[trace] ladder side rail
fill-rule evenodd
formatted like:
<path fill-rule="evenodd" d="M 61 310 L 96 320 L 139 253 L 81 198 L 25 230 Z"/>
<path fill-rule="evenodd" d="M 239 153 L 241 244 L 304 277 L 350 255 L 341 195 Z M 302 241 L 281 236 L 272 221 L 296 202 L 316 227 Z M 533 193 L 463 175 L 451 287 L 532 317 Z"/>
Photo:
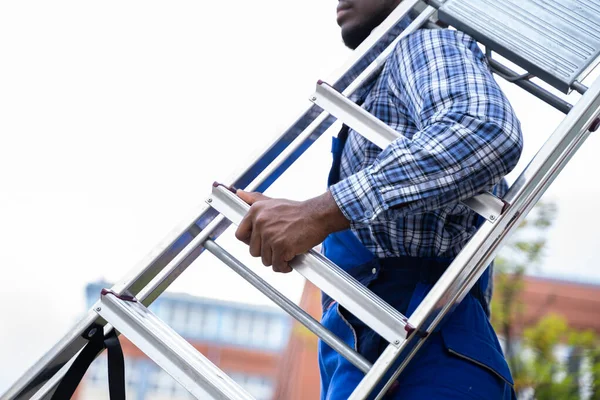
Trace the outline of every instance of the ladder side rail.
<path fill-rule="evenodd" d="M 186 223 L 177 227 L 118 283 L 111 288 L 117 294 L 129 294 L 135 296 L 143 290 L 148 298 L 156 298 L 171 282 L 162 274 L 161 284 L 155 286 L 152 291 L 145 290 L 149 282 L 153 281 L 178 254 L 192 242 L 194 237 L 203 230 L 219 215 L 210 207 L 203 206 L 195 215 L 192 223 Z M 83 348 L 87 342 L 77 338 L 86 328 L 97 322 L 97 318 L 85 317 L 74 327 L 73 338 L 69 334 L 62 338 L 4 393 L 0 399 L 30 398 L 33 388 L 39 389 L 50 378 L 53 371 L 60 370 L 64 363 Z M 394 28 L 400 20 L 410 12 L 420 0 L 405 0 L 395 10 L 365 41 L 354 53 L 347 65 L 351 65 L 346 73 L 337 73 L 338 78 L 332 79 L 340 90 L 344 90 L 351 82 L 357 89 L 360 85 L 355 80 L 368 65 L 368 59 L 375 59 L 385 43 L 393 40 Z M 264 170 L 260 167 L 276 156 L 270 150 L 276 148 L 283 150 L 301 134 L 301 128 L 325 113 L 318 114 L 319 108 L 312 105 L 305 113 L 252 163 L 250 167 L 233 179 L 233 185 L 244 187 L 241 183 L 252 181 Z M 333 122 L 333 118 L 325 119 L 322 125 L 308 135 L 307 145 L 292 154 L 294 162 Z M 288 164 L 269 174 L 271 181 L 267 181 L 267 186 L 287 169 Z M 218 236 L 229 224 L 225 221 L 212 227 L 214 236 Z"/>
<path fill-rule="evenodd" d="M 152 279 L 152 281 L 142 289 L 136 297 L 139 301 L 147 307 L 167 289 L 187 268 L 192 263 L 199 257 L 203 250 L 202 244 L 210 237 L 215 237 L 214 231 L 226 221 L 223 217 L 219 215 L 189 243 L 187 247 L 181 252 Z"/>
<path fill-rule="evenodd" d="M 463 299 L 488 266 L 509 236 L 534 206 L 567 163 L 590 134 L 590 128 L 600 113 L 600 79 L 597 79 L 582 97 L 541 148 L 511 187 L 505 198 L 509 205 L 496 224 L 485 223 L 470 240 L 410 317 L 409 324 L 413 326 L 420 332 L 425 334 L 432 331 L 455 304 Z M 414 345 L 411 341 L 418 340 L 419 335 L 413 335 L 394 351 L 396 356 L 411 346 L 410 353 L 386 385 L 383 392 L 388 389 L 423 342 Z M 373 372 L 368 372 L 369 379 L 361 382 L 349 399 L 353 400 L 362 399 L 373 390 Z"/>
<path fill-rule="evenodd" d="M 64 369 L 64 373 L 58 373 L 52 376 L 33 396 L 28 400 L 51 400 L 54 393 L 63 377 L 66 373 L 75 360 L 75 357 L 65 364 L 61 371 Z"/>
<path fill-rule="evenodd" d="M 228 266 L 279 306 L 291 316 L 316 335 L 325 343 L 344 357 L 355 366 L 366 374 L 371 367 L 371 363 L 353 349 L 347 345 L 301 308 L 267 283 L 256 274 L 212 240 L 208 240 L 204 243 L 204 247 Z"/>

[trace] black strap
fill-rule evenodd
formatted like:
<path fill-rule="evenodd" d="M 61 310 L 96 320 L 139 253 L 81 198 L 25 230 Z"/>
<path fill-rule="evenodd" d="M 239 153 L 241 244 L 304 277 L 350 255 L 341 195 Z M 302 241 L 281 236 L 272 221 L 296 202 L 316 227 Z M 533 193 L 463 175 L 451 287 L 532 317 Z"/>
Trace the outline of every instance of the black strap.
<path fill-rule="evenodd" d="M 110 400 L 125 400 L 125 388 L 124 359 L 121 347 L 118 338 L 114 329 L 104 338 L 103 326 L 98 325 L 91 328 L 88 332 L 93 332 L 92 336 L 88 338 L 89 342 L 80 353 L 75 360 L 59 384 L 52 397 L 52 400 L 70 400 L 89 367 L 99 353 L 106 348 L 108 353 L 108 369 Z"/>
<path fill-rule="evenodd" d="M 125 400 L 125 377 L 124 358 L 121 346 L 115 330 L 113 329 L 107 336 L 104 341 L 104 344 L 107 350 L 108 355 L 108 375 L 110 400 Z"/>

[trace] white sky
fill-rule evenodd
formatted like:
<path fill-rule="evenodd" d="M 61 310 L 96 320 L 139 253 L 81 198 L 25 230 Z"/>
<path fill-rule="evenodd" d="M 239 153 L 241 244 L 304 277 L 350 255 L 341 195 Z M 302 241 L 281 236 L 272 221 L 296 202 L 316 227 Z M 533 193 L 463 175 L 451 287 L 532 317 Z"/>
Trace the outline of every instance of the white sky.
<path fill-rule="evenodd" d="M 84 310 L 84 285 L 97 279 L 118 280 L 205 199 L 214 180 L 226 181 L 300 114 L 318 78 L 329 78 L 351 53 L 341 44 L 335 18 L 336 1 L 308 0 L 298 3 L 264 0 L 260 2 L 51 1 L 0 2 L 0 267 L 3 278 L 0 294 L 0 394 L 68 330 Z M 596 233 L 600 218 L 595 209 L 600 199 L 598 136 L 593 134 L 545 197 L 558 202 L 559 216 L 550 236 L 546 259 L 540 273 L 600 283 L 595 252 L 600 242 Z M 172 288 L 200 295 L 264 304 L 268 301 L 209 255 L 203 255 Z M 329 135 L 318 142 L 267 194 L 304 200 L 324 191 L 329 164 Z M 519 90 L 501 82 L 522 120 L 527 144 L 519 171 L 560 120 L 562 115 Z M 230 237 L 221 242 L 295 300 L 299 297 L 302 281 L 296 275 L 274 276 L 246 255 L 247 250 Z"/>

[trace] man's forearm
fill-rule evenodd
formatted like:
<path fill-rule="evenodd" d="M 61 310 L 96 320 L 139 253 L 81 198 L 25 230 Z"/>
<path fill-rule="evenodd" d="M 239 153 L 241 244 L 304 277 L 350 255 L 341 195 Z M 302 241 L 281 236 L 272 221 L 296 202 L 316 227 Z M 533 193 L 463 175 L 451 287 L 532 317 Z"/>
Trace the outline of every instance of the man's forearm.
<path fill-rule="evenodd" d="M 328 233 L 332 233 L 350 228 L 350 222 L 343 214 L 330 191 L 328 190 L 323 194 L 307 201 L 311 208 L 313 206 L 314 211 L 321 221 L 323 221 L 324 226 Z"/>

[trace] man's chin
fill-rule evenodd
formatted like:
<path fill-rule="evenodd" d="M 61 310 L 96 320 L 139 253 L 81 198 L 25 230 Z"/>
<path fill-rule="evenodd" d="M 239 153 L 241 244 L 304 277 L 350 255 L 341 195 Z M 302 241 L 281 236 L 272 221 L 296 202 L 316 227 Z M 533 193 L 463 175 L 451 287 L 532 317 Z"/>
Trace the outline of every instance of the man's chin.
<path fill-rule="evenodd" d="M 367 29 L 360 27 L 347 27 L 349 28 L 343 27 L 341 33 L 343 42 L 349 49 L 355 50 L 369 35 L 372 29 Z"/>

